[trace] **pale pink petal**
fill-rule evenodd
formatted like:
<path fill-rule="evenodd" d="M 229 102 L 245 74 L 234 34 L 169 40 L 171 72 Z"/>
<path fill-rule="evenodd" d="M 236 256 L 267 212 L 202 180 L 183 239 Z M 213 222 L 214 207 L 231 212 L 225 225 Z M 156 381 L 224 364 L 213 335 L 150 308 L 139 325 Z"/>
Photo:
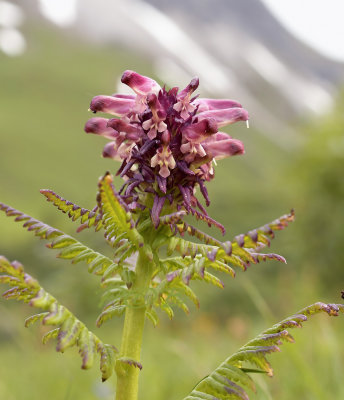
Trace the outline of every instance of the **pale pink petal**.
<path fill-rule="evenodd" d="M 191 149 L 191 147 L 192 147 L 190 142 L 188 142 L 186 143 L 181 145 L 180 149 L 182 153 L 189 153 Z"/>
<path fill-rule="evenodd" d="M 147 134 L 147 135 L 150 140 L 154 140 L 152 139 L 156 138 L 157 134 L 157 130 L 154 128 L 152 128 Z"/>
<path fill-rule="evenodd" d="M 159 173 L 162 177 L 167 178 L 170 174 L 169 168 L 165 165 L 162 165 L 160 168 Z"/>
<path fill-rule="evenodd" d="M 150 129 L 152 125 L 154 125 L 153 121 L 151 120 L 153 119 L 149 119 L 145 121 L 142 124 L 143 129 L 146 130 Z"/>
<path fill-rule="evenodd" d="M 167 160 L 167 164 L 170 169 L 174 169 L 176 167 L 176 163 L 174 157 L 171 155 L 170 155 Z"/>
<path fill-rule="evenodd" d="M 155 154 L 151 159 L 151 167 L 153 167 L 154 168 L 157 164 L 158 166 L 159 161 L 158 154 Z"/>
<path fill-rule="evenodd" d="M 160 132 L 160 133 L 165 131 L 167 128 L 166 122 L 165 124 L 162 120 L 161 122 L 158 123 L 158 127 L 157 128 L 158 132 Z"/>
<path fill-rule="evenodd" d="M 179 112 L 183 109 L 183 105 L 181 101 L 177 102 L 175 105 L 174 103 L 173 109 L 177 111 L 178 112 Z"/>

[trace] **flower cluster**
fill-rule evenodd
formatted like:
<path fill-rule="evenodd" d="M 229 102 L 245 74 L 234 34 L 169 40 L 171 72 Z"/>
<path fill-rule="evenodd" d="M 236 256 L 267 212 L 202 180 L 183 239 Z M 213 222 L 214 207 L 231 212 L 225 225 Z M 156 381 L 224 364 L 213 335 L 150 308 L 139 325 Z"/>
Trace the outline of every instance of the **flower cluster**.
<path fill-rule="evenodd" d="M 100 112 L 110 114 L 116 117 L 111 119 L 95 117 L 87 121 L 84 131 L 102 136 L 110 140 L 104 147 L 103 156 L 123 162 L 117 173 L 126 180 L 119 193 L 132 211 L 149 207 L 148 197 L 152 199 L 150 209 L 155 226 L 159 225 L 159 216 L 164 205 L 168 205 L 169 210 L 183 210 L 211 222 L 204 208 L 195 196 L 198 185 L 208 207 L 209 199 L 204 183 L 214 178 L 213 161 L 226 157 L 244 153 L 243 142 L 232 138 L 227 134 L 219 131 L 220 127 L 240 121 L 248 121 L 248 113 L 237 101 L 224 99 L 220 100 L 197 97 L 194 93 L 199 84 L 198 78 L 194 78 L 186 88 L 180 91 L 177 87 L 168 90 L 161 88 L 157 82 L 128 69 L 120 80 L 134 91 L 134 95 L 115 94 L 110 96 L 100 95 L 93 98 L 89 108 L 93 113 Z"/>

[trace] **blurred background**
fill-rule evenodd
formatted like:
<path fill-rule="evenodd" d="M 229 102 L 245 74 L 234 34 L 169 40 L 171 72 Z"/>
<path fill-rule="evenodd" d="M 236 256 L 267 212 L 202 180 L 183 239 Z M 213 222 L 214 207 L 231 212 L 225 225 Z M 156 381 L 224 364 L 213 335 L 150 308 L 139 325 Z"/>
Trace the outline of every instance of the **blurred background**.
<path fill-rule="evenodd" d="M 38 189 L 48 188 L 84 207 L 94 208 L 97 180 L 106 170 L 115 171 L 119 164 L 99 157 L 104 143 L 101 138 L 84 134 L 83 125 L 90 116 L 87 110 L 92 96 L 126 90 L 119 83 L 122 72 L 127 68 L 154 77 L 161 85 L 185 87 L 194 75 L 200 76 L 200 96 L 237 99 L 250 111 L 250 129 L 236 123 L 226 131 L 245 142 L 245 156 L 222 160 L 216 168 L 216 178 L 208 187 L 212 201 L 209 213 L 227 227 L 226 239 L 266 223 L 295 208 L 297 221 L 275 238 L 271 250 L 287 257 L 288 265 L 269 262 L 254 266 L 234 279 L 223 277 L 226 286 L 223 291 L 203 285 L 194 285 L 200 296 L 202 308 L 186 316 L 178 314 L 172 322 L 162 315 L 160 325 L 155 329 L 147 322 L 142 359 L 144 367 L 141 375 L 140 400 L 182 399 L 195 384 L 244 343 L 272 324 L 316 301 L 341 302 L 340 293 L 344 288 L 343 256 L 344 234 L 344 124 L 343 107 L 344 57 L 342 17 L 344 6 L 341 0 L 326 2 L 319 0 L 240 0 L 134 0 L 46 0 L 4 1 L 0 0 L 0 197 L 2 201 L 73 235 L 77 227 L 44 200 Z M 42 328 L 23 329 L 23 319 L 34 311 L 25 305 L 0 300 L 0 398 L 9 400 L 42 399 L 111 399 L 115 380 L 101 384 L 97 367 L 83 372 L 75 348 L 62 355 L 55 352 L 52 344 L 41 345 Z M 270 357 L 276 375 L 272 380 L 262 376 L 258 377 L 257 399 L 344 399 L 343 375 L 344 371 L 343 319 L 317 316 L 295 333 L 296 344 L 282 346 L 282 353 Z M 87 274 L 85 266 L 60 260 L 31 234 L 0 214 L 0 254 L 22 261 L 28 272 L 40 280 L 42 285 L 94 329 L 101 295 L 97 277 Z M 105 341 L 120 345 L 122 320 L 113 319 L 96 333 Z M 103 250 L 102 234 L 82 233 L 79 239 L 97 249 Z"/>

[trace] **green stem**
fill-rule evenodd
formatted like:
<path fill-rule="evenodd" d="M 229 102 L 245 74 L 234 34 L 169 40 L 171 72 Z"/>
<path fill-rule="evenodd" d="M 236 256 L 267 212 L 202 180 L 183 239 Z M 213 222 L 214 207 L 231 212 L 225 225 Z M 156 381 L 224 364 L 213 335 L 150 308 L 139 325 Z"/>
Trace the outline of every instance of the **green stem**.
<path fill-rule="evenodd" d="M 127 306 L 125 316 L 120 353 L 120 358 L 116 363 L 117 384 L 115 400 L 137 400 L 138 390 L 139 368 L 131 363 L 126 362 L 126 360 L 131 360 L 135 362 L 140 362 L 140 356 L 145 317 L 146 306 L 137 306 L 133 304 Z M 131 290 L 144 294 L 149 286 L 151 275 L 151 262 L 144 256 L 140 253 L 136 267 L 136 278 Z"/>

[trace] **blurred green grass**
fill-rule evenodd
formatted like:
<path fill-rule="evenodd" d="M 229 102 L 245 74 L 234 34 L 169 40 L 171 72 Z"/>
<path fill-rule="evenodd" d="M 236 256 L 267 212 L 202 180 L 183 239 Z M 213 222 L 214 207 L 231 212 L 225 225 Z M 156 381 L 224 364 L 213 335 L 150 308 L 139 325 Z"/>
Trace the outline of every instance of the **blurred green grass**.
<path fill-rule="evenodd" d="M 271 249 L 288 257 L 287 267 L 274 262 L 254 266 L 244 274 L 239 272 L 235 281 L 225 278 L 226 289 L 222 291 L 207 287 L 199 287 L 202 308 L 188 317 L 178 315 L 172 323 L 163 318 L 160 326 L 154 329 L 147 323 L 143 354 L 144 368 L 141 375 L 141 398 L 153 400 L 183 398 L 197 382 L 246 341 L 275 322 L 318 300 L 340 302 L 339 293 L 343 286 L 343 179 L 343 152 L 339 151 L 344 125 L 342 113 L 334 114 L 305 128 L 295 127 L 305 138 L 305 147 L 292 152 L 279 148 L 254 129 L 235 125 L 228 132 L 244 141 L 246 146 L 246 156 L 221 161 L 216 169 L 216 179 L 208 185 L 212 202 L 209 213 L 228 227 L 227 239 L 267 222 L 295 207 L 298 221 L 275 238 Z M 39 195 L 39 188 L 51 188 L 62 196 L 88 208 L 94 207 L 97 178 L 107 170 L 114 171 L 119 165 L 99 157 L 104 143 L 101 138 L 83 134 L 83 124 L 90 116 L 87 110 L 92 95 L 115 93 L 118 78 L 124 69 L 133 69 L 150 76 L 152 68 L 149 60 L 114 47 L 97 47 L 71 40 L 67 33 L 62 34 L 42 27 L 27 27 L 26 32 L 31 48 L 22 58 L 7 58 L 0 54 L 0 73 L 2 85 L 0 96 L 1 123 L 0 200 L 74 235 L 75 227 Z M 87 372 L 80 370 L 80 360 L 71 349 L 64 355 L 57 354 L 51 345 L 40 345 L 40 328 L 25 330 L 21 321 L 32 311 L 26 306 L 0 301 L 0 399 L 111 399 L 114 381 L 101 385 L 96 367 Z M 282 346 L 282 353 L 270 356 L 277 375 L 274 379 L 260 378 L 257 399 L 311 399 L 344 398 L 342 381 L 344 348 L 341 339 L 344 321 L 317 316 L 300 331 L 295 332 L 296 344 Z M 100 295 L 97 278 L 87 274 L 79 275 L 83 265 L 72 266 L 67 262 L 55 259 L 55 255 L 34 237 L 0 214 L 1 233 L 0 252 L 10 259 L 19 259 L 30 273 L 37 277 L 43 285 L 93 328 L 97 313 Z M 121 320 L 114 320 L 101 329 L 101 338 L 120 346 Z M 81 240 L 98 249 L 102 247 L 101 234 L 94 236 L 84 232 Z"/>

